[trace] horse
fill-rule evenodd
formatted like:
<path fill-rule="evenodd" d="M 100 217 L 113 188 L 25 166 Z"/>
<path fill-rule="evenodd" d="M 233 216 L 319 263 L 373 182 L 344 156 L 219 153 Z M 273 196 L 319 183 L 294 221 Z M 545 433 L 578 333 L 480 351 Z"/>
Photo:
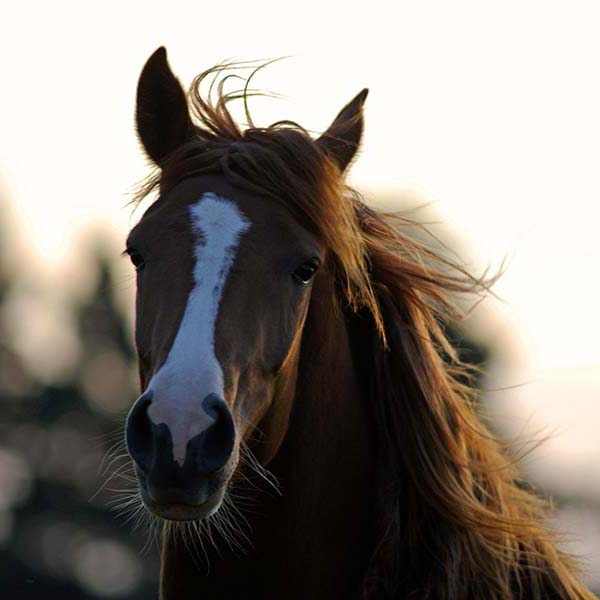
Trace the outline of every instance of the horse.
<path fill-rule="evenodd" d="M 147 60 L 137 84 L 136 133 L 154 170 L 138 195 L 158 195 L 129 234 L 126 249 L 137 273 L 135 337 L 141 392 L 127 416 L 125 435 L 143 507 L 162 524 L 160 595 L 161 599 L 428 599 L 433 600 L 594 598 L 581 581 L 577 562 L 560 549 L 558 537 L 546 524 L 548 507 L 522 479 L 505 446 L 490 433 L 478 415 L 473 371 L 447 339 L 447 325 L 459 317 L 453 298 L 459 293 L 485 292 L 490 286 L 410 235 L 411 220 L 398 214 L 399 222 L 370 208 L 345 181 L 361 142 L 366 88 L 344 107 L 326 131 L 316 139 L 295 122 L 282 121 L 265 128 L 255 126 L 248 111 L 246 129 L 233 118 L 228 101 L 251 96 L 247 81 L 242 92 L 226 92 L 224 85 L 236 65 L 222 64 L 201 73 L 186 94 L 170 67 L 162 46 Z M 199 89 L 212 80 L 208 98 Z"/>

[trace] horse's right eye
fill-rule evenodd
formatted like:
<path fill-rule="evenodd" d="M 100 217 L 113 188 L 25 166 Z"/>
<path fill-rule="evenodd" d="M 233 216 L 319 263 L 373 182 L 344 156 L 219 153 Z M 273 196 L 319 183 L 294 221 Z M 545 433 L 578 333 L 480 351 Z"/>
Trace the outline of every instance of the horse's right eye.
<path fill-rule="evenodd" d="M 318 269 L 319 265 L 318 259 L 312 259 L 299 266 L 293 274 L 293 276 L 297 283 L 304 286 L 308 284 Z"/>
<path fill-rule="evenodd" d="M 127 253 L 132 263 L 137 271 L 140 271 L 144 267 L 145 263 L 144 259 L 140 253 L 133 249 L 127 249 Z"/>

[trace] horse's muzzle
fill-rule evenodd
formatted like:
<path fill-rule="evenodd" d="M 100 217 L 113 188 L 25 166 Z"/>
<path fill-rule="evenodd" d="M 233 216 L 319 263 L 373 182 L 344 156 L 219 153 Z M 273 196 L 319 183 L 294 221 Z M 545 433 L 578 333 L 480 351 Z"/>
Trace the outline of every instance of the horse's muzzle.
<path fill-rule="evenodd" d="M 126 424 L 126 439 L 127 449 L 136 466 L 142 498 L 150 511 L 164 518 L 176 520 L 193 520 L 207 517 L 218 509 L 224 494 L 226 482 L 228 478 L 227 466 L 235 445 L 235 428 L 231 414 L 224 400 L 213 393 L 202 402 L 215 418 L 214 422 L 206 429 L 188 441 L 183 465 L 174 459 L 171 431 L 165 423 L 154 424 L 148 416 L 148 408 L 152 401 L 152 392 L 141 396 L 135 403 L 128 416 Z"/>

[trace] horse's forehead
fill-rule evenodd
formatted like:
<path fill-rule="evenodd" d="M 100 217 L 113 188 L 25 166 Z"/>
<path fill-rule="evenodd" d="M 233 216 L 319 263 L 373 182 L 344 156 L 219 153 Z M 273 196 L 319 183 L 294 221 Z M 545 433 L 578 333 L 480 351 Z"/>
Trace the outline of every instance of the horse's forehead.
<path fill-rule="evenodd" d="M 235 188 L 222 183 L 217 179 L 206 182 L 199 178 L 202 185 L 183 182 L 155 203 L 144 215 L 140 222 L 130 233 L 133 247 L 138 239 L 142 242 L 160 246 L 166 242 L 172 250 L 190 250 L 190 242 L 194 244 L 200 232 L 198 225 L 204 222 L 210 227 L 211 215 L 218 221 L 226 216 L 222 204 L 204 201 L 204 199 L 216 197 L 226 200 L 229 207 L 233 207 L 247 220 L 253 224 L 253 229 L 241 240 L 252 240 L 253 252 L 259 252 L 263 246 L 268 253 L 275 245 L 283 250 L 296 244 L 316 246 L 314 239 L 297 219 L 284 201 L 280 202 Z M 197 223 L 194 223 L 192 213 L 197 213 Z"/>
<path fill-rule="evenodd" d="M 201 218 L 208 218 L 211 213 L 224 215 L 223 204 L 212 202 L 215 197 L 226 200 L 229 206 L 233 206 L 243 215 L 249 219 L 249 213 L 261 212 L 261 199 L 252 197 L 238 191 L 216 179 L 209 179 L 207 183 L 203 178 L 193 178 L 189 180 L 185 180 L 166 193 L 160 196 L 147 210 L 138 224 L 130 233 L 130 238 L 137 238 L 152 237 L 156 232 L 161 234 L 166 230 L 175 233 L 180 233 L 186 230 L 197 233 L 197 227 L 193 224 L 192 212 L 202 203 Z M 171 237 L 170 242 L 177 241 Z"/>

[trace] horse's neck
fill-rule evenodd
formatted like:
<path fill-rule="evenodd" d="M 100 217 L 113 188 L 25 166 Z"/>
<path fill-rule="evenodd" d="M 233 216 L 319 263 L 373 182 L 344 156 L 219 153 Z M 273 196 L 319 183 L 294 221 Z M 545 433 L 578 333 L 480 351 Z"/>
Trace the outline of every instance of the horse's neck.
<path fill-rule="evenodd" d="M 222 555 L 210 551 L 210 575 L 197 568 L 181 540 L 166 539 L 163 549 L 162 597 L 167 600 L 193 597 L 202 590 L 207 598 L 322 599 L 356 597 L 373 547 L 374 454 L 369 412 L 353 369 L 349 338 L 342 314 L 326 302 L 318 302 L 311 309 L 305 326 L 298 372 L 297 389 L 288 431 L 281 449 L 268 467 L 280 482 L 281 496 L 264 484 L 263 493 L 256 493 L 255 503 L 245 516 L 251 522 L 249 536 L 253 549 L 241 556 L 227 550 L 223 541 L 218 541 Z"/>
<path fill-rule="evenodd" d="M 295 401 L 287 434 L 283 445 L 270 467 L 281 482 L 283 497 L 272 504 L 278 515 L 273 520 L 278 532 L 269 530 L 270 541 L 277 537 L 278 552 L 286 564 L 288 580 L 293 580 L 298 598 L 350 598 L 350 590 L 357 588 L 365 570 L 373 540 L 374 455 L 370 414 L 354 371 L 349 338 L 343 315 L 326 302 L 321 302 L 318 308 L 312 307 L 305 327 Z"/>

